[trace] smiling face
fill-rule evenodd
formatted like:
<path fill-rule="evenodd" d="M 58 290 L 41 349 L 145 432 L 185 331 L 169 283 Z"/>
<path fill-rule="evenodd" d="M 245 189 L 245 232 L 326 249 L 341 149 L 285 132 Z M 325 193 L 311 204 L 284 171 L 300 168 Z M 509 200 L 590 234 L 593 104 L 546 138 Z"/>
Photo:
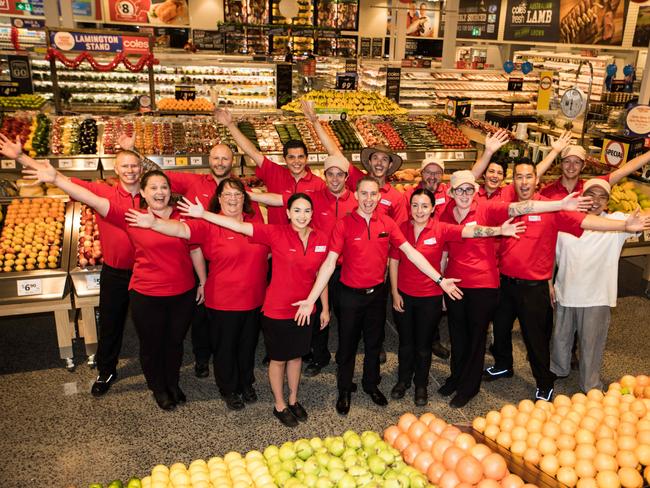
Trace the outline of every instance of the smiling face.
<path fill-rule="evenodd" d="M 462 210 L 469 208 L 472 202 L 474 194 L 476 189 L 475 185 L 468 183 L 463 183 L 458 187 L 452 189 L 452 196 L 456 204 L 456 207 Z"/>
<path fill-rule="evenodd" d="M 226 183 L 221 194 L 218 198 L 222 213 L 227 216 L 232 217 L 239 217 L 243 214 L 244 194 L 239 189 Z"/>
<path fill-rule="evenodd" d="M 372 176 L 378 179 L 382 179 L 386 178 L 388 171 L 390 167 L 390 156 L 384 152 L 378 151 L 372 154 L 369 159 L 369 165 L 371 172 Z"/>
<path fill-rule="evenodd" d="M 287 166 L 292 176 L 297 177 L 302 176 L 305 171 L 305 167 L 307 162 L 307 155 L 303 149 L 298 147 L 299 148 L 292 148 L 288 149 L 287 154 L 284 158 Z"/>
<path fill-rule="evenodd" d="M 485 188 L 488 193 L 491 193 L 497 190 L 501 186 L 503 181 L 505 177 L 503 169 L 499 164 L 494 163 L 490 163 L 488 166 L 484 176 L 485 184 Z"/>
<path fill-rule="evenodd" d="M 287 209 L 287 215 L 294 230 L 299 231 L 308 227 L 312 219 L 313 210 L 310 202 L 302 198 L 299 198 L 294 201 L 289 209 Z"/>
<path fill-rule="evenodd" d="M 434 210 L 434 206 L 430 198 L 424 194 L 413 195 L 411 202 L 411 215 L 415 223 L 422 225 L 426 224 Z"/>
<path fill-rule="evenodd" d="M 561 164 L 562 172 L 563 177 L 569 180 L 574 180 L 578 178 L 582 169 L 584 165 L 584 161 L 577 156 L 570 156 L 561 160 Z"/>
<path fill-rule="evenodd" d="M 332 194 L 337 195 L 343 192 L 345 188 L 345 183 L 347 179 L 348 174 L 336 167 L 330 167 L 324 174 L 327 187 Z"/>
<path fill-rule="evenodd" d="M 209 156 L 209 164 L 213 175 L 220 180 L 229 176 L 232 170 L 233 158 L 232 150 L 228 146 L 221 144 L 212 147 Z"/>
<path fill-rule="evenodd" d="M 583 196 L 587 197 L 591 197 L 593 201 L 592 206 L 588 210 L 587 214 L 598 215 L 607 210 L 609 199 L 609 195 L 606 190 L 599 186 L 595 185 L 590 187 L 583 192 Z"/>
<path fill-rule="evenodd" d="M 370 217 L 378 205 L 380 199 L 379 184 L 373 181 L 362 181 L 359 185 L 355 194 L 358 202 L 358 207 L 361 213 L 366 217 Z"/>
<path fill-rule="evenodd" d="M 140 191 L 149 208 L 150 208 L 154 211 L 161 211 L 167 208 L 168 206 L 171 195 L 171 188 L 166 178 L 162 176 L 152 175 L 146 180 L 145 185 Z"/>
<path fill-rule="evenodd" d="M 513 179 L 515 190 L 520 201 L 526 201 L 532 199 L 533 195 L 534 195 L 537 183 L 537 177 L 535 167 L 530 164 L 516 164 L 514 168 Z"/>
<path fill-rule="evenodd" d="M 443 173 L 442 169 L 436 164 L 429 164 L 423 169 L 422 174 L 423 187 L 435 193 L 442 179 Z"/>
<path fill-rule="evenodd" d="M 138 157 L 134 154 L 123 152 L 118 155 L 114 166 L 114 170 L 121 183 L 128 186 L 137 184 L 142 174 L 142 166 Z"/>

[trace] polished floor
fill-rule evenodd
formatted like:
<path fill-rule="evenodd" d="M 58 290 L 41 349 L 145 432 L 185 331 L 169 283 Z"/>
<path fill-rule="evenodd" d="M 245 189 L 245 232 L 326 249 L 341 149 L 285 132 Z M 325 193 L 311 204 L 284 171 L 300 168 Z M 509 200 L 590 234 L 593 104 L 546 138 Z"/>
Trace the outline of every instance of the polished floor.
<path fill-rule="evenodd" d="M 348 429 L 381 431 L 406 411 L 420 413 L 430 411 L 453 423 L 465 423 L 493 408 L 531 396 L 534 385 L 519 332 L 515 330 L 516 377 L 484 385 L 482 392 L 462 410 L 448 408 L 447 401 L 435 392 L 448 373 L 447 362 L 434 358 L 429 389 L 430 403 L 424 408 L 414 407 L 411 390 L 403 400 L 390 402 L 386 408 L 376 407 L 364 393 L 353 394 L 351 413 L 346 418 L 335 414 L 335 368 L 331 364 L 317 378 L 303 378 L 300 397 L 310 416 L 309 421 L 294 429 L 283 428 L 271 415 L 272 403 L 265 370 L 261 365 L 255 370 L 260 401 L 239 412 L 229 412 L 218 396 L 213 378 L 199 379 L 194 377 L 189 337 L 180 381 L 190 401 L 170 414 L 159 410 L 145 386 L 137 357 L 137 343 L 132 324 L 128 325 L 119 372 L 119 380 L 105 397 L 97 400 L 88 393 L 96 373 L 85 365 L 82 344 L 76 344 L 77 371 L 67 372 L 58 357 L 53 320 L 48 314 L 0 319 L 0 487 L 84 487 L 95 481 L 106 483 L 116 478 L 143 477 L 158 463 L 169 464 L 220 455 L 232 450 L 243 452 L 302 437 L 337 435 Z M 612 382 L 625 373 L 650 373 L 650 302 L 645 296 L 638 268 L 627 261 L 622 267 L 621 299 L 613 314 L 603 371 L 604 382 Z M 382 368 L 382 389 L 387 395 L 394 383 L 397 367 L 397 337 L 393 324 L 387 324 L 387 362 Z M 557 393 L 577 392 L 577 375 L 574 371 L 569 378 L 556 382 Z M 446 341 L 446 320 L 440 327 Z M 357 377 L 362 363 L 359 354 L 357 365 Z"/>

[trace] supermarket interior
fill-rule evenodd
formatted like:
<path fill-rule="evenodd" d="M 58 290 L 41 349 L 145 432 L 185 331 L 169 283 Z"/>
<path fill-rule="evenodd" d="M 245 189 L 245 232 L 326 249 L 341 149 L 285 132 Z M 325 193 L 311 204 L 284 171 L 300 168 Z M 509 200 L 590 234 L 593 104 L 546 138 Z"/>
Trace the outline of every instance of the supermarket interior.
<path fill-rule="evenodd" d="M 139 340 L 131 317 L 127 317 L 116 381 L 103 396 L 90 394 L 98 376 L 97 364 L 100 285 L 104 256 L 95 211 L 49 182 L 30 182 L 5 142 L 20 141 L 23 155 L 70 178 L 120 186 L 116 169 L 124 134 L 132 138 L 134 151 L 169 174 L 186 173 L 215 176 L 209 153 L 215 145 L 226 144 L 233 152 L 232 173 L 256 193 L 268 190 L 255 160 L 214 113 L 226 108 L 236 127 L 272 164 L 285 165 L 284 145 L 293 140 L 303 141 L 312 174 L 324 179 L 329 147 L 319 134 L 325 133 L 352 165 L 362 168 L 364 148 L 381 146 L 398 156 L 402 165 L 386 180 L 396 191 L 409 195 L 424 184 L 423 161 L 437 161 L 446 185 L 455 171 L 470 170 L 486 149 L 486 138 L 506 137 L 491 159 L 505 167 L 504 186 L 513 180 L 514 163 L 526 158 L 536 164 L 558 153 L 554 146 L 567 130 L 574 144 L 584 148 L 580 176 L 586 180 L 636 165 L 625 178 L 608 184 L 608 212 L 650 213 L 650 159 L 641 159 L 650 148 L 650 0 L 181 0 L 0 0 L 0 120 L 0 298 L 0 483 L 4 486 L 135 488 L 212 487 L 516 487 L 641 488 L 650 486 L 650 230 L 632 233 L 623 245 L 618 263 L 618 289 L 600 370 L 602 387 L 583 392 L 577 368 L 555 382 L 554 398 L 534 401 L 536 382 L 519 325 L 512 330 L 514 362 L 508 377 L 482 383 L 478 394 L 461 408 L 450 408 L 448 396 L 438 393 L 450 372 L 450 358 L 432 357 L 426 405 L 414 406 L 413 390 L 383 406 L 362 392 L 363 342 L 356 357 L 357 388 L 347 415 L 338 414 L 336 357 L 315 376 L 300 379 L 300 396 L 310 418 L 291 430 L 272 417 L 274 398 L 269 384 L 262 335 L 255 353 L 255 387 L 259 400 L 238 411 L 226 407 L 216 386 L 212 363 L 207 378 L 196 375 L 191 332 L 185 336 L 180 381 L 188 401 L 169 413 L 154 404 L 139 359 Z M 388 301 L 380 389 L 388 396 L 398 377 L 399 333 Z M 541 187 L 565 178 L 560 156 L 538 182 Z M 440 322 L 441 344 L 450 349 L 447 313 Z M 338 340 L 337 318 L 332 319 L 329 347 L 334 354 Z M 320 128 L 304 113 L 302 101 L 312 102 Z M 492 353 L 485 351 L 485 367 L 493 363 Z"/>

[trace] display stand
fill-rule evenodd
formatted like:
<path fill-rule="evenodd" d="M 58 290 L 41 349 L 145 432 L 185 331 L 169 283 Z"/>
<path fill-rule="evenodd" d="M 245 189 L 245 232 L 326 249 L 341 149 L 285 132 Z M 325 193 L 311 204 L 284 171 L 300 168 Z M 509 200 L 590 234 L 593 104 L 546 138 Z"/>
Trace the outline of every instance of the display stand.
<path fill-rule="evenodd" d="M 92 296 L 80 297 L 75 293 L 73 300 L 75 308 L 79 310 L 79 314 L 77 319 L 78 333 L 78 337 L 84 339 L 85 349 L 88 359 L 87 364 L 91 367 L 96 367 L 95 357 L 98 345 L 95 309 L 99 304 L 99 295 Z"/>

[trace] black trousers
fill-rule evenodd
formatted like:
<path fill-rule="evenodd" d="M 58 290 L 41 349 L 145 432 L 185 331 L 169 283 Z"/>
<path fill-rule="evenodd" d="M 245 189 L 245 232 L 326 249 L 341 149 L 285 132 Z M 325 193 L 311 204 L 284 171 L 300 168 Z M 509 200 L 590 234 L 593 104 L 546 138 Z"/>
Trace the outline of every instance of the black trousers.
<path fill-rule="evenodd" d="M 453 300 L 447 296 L 446 301 L 448 312 L 448 322 L 451 347 L 450 375 L 445 384 L 455 387 L 457 395 L 467 398 L 472 398 L 479 392 L 483 370 L 488 327 L 493 318 L 498 303 L 499 289 L 493 288 L 461 288 L 463 295 L 461 300 Z"/>
<path fill-rule="evenodd" d="M 180 370 L 183 354 L 183 341 L 189 327 L 195 305 L 196 290 L 192 289 L 182 294 L 165 297 L 143 295 L 131 289 L 130 294 L 133 319 L 140 343 L 140 359 L 144 375 L 150 390 L 154 392 L 162 392 L 170 388 L 178 387 Z"/>
<path fill-rule="evenodd" d="M 125 323 L 129 305 L 129 292 L 128 288 L 133 270 L 116 269 L 104 264 L 100 273 L 99 312 L 98 332 L 99 332 L 96 360 L 99 374 L 106 377 L 116 371 L 121 348 Z"/>
<path fill-rule="evenodd" d="M 251 387 L 255 380 L 254 375 L 255 352 L 258 340 L 260 325 L 260 308 L 246 311 L 225 311 L 206 308 L 208 320 L 209 344 L 213 356 L 215 380 L 221 395 L 225 396 L 235 392 L 240 392 L 245 388 Z"/>
<path fill-rule="evenodd" d="M 312 362 L 322 365 L 326 365 L 330 362 L 331 354 L 328 346 L 330 326 L 320 329 L 320 314 L 322 310 L 322 304 L 319 298 L 317 302 L 316 319 L 312 325 L 312 335 L 311 344 Z M 340 316 L 339 295 L 340 276 L 341 268 L 337 266 L 328 283 L 328 295 L 330 307 L 338 321 Z"/>
<path fill-rule="evenodd" d="M 495 358 L 495 366 L 497 370 L 513 368 L 512 344 L 512 330 L 515 319 L 519 321 L 532 372 L 538 388 L 548 389 L 553 387 L 555 376 L 550 370 L 550 343 L 552 331 L 552 317 L 549 313 L 550 303 L 550 296 L 547 282 L 543 281 L 535 284 L 516 282 L 509 278 L 502 276 L 500 297 L 493 324 L 494 337 L 493 354 Z"/>
<path fill-rule="evenodd" d="M 352 387 L 357 349 L 362 333 L 364 342 L 364 357 L 362 387 L 367 390 L 374 389 L 381 381 L 379 355 L 385 335 L 384 329 L 386 320 L 387 286 L 383 283 L 376 286 L 373 292 L 368 294 L 362 294 L 341 284 L 340 289 L 339 344 L 336 358 L 338 367 L 337 378 L 337 385 L 339 390 L 350 390 Z"/>
<path fill-rule="evenodd" d="M 192 348 L 196 363 L 204 364 L 208 364 L 211 356 L 211 344 L 209 319 L 204 304 L 196 305 L 192 319 L 191 330 Z"/>
<path fill-rule="evenodd" d="M 392 311 L 397 326 L 399 337 L 398 362 L 398 381 L 410 385 L 412 380 L 416 387 L 427 387 L 432 356 L 431 344 L 434 332 L 438 330 L 438 326 L 442 313 L 442 296 L 420 297 L 415 297 L 399 292 L 403 299 L 403 312 Z"/>

